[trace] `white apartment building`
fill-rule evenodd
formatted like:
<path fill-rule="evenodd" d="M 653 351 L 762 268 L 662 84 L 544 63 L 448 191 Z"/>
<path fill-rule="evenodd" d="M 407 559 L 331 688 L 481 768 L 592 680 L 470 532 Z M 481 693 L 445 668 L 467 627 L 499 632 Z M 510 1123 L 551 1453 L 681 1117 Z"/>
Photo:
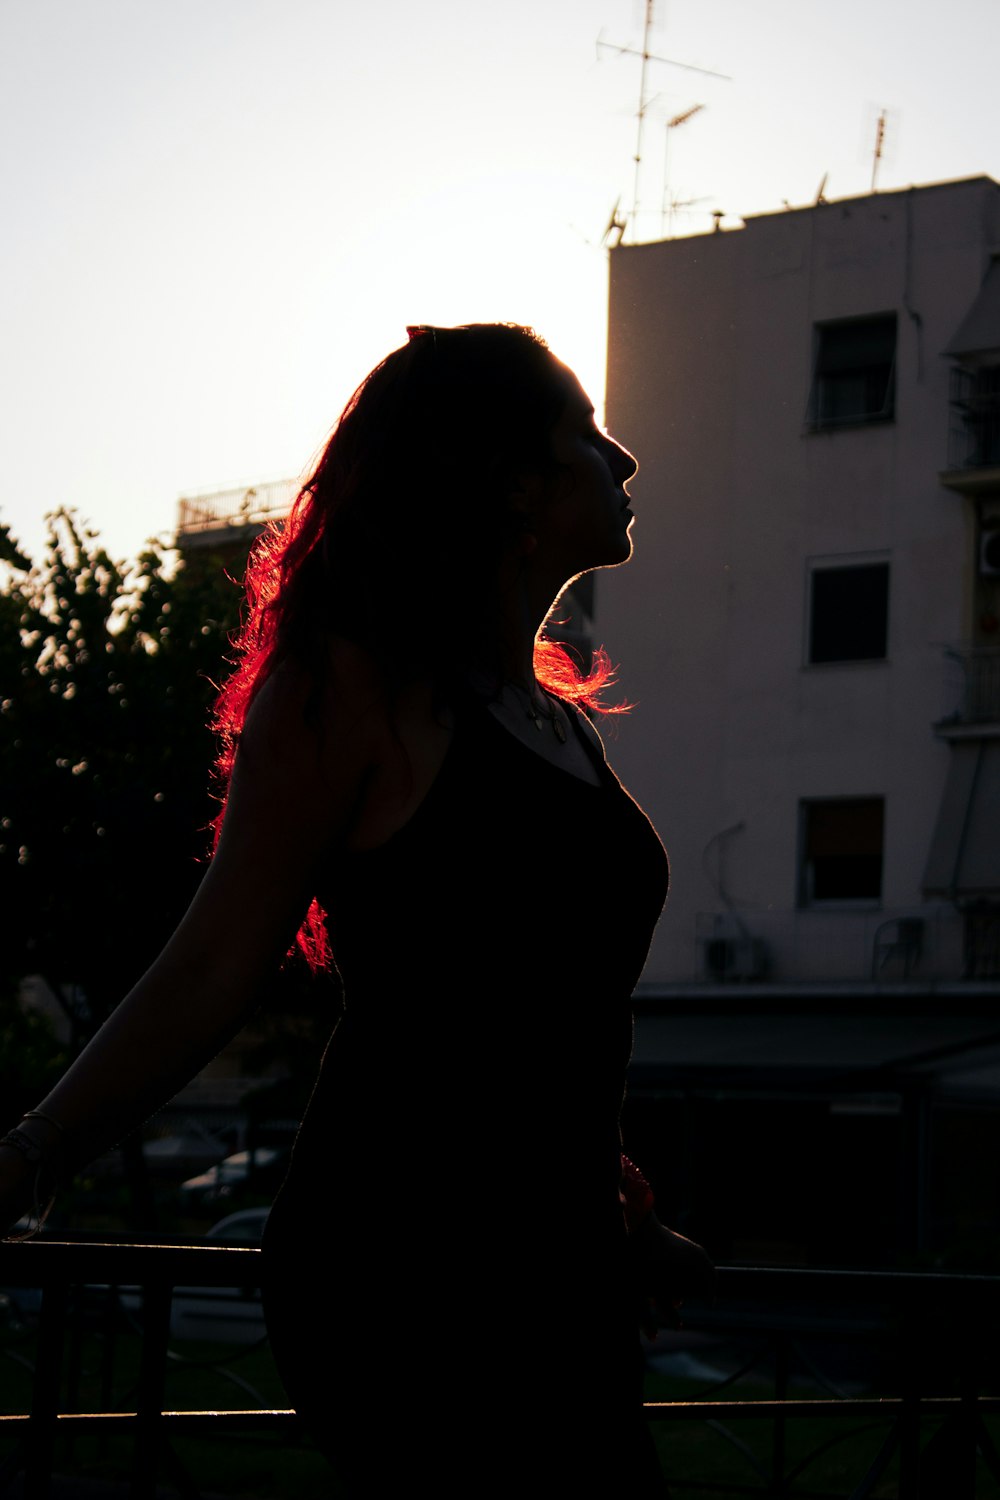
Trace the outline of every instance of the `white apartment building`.
<path fill-rule="evenodd" d="M 1000 974 L 1000 184 L 980 177 L 753 217 L 740 229 L 611 251 L 607 425 L 639 457 L 633 563 L 597 578 L 595 635 L 620 665 L 623 692 L 637 707 L 612 730 L 610 753 L 617 770 L 657 825 L 671 854 L 674 888 L 643 979 L 646 989 L 715 985 L 979 988 Z"/>

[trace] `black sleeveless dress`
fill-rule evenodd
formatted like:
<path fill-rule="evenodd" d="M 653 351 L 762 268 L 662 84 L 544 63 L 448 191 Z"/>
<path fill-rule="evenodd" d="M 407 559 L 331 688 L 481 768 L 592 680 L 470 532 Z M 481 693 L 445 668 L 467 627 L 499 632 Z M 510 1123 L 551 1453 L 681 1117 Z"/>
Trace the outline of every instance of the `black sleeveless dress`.
<path fill-rule="evenodd" d="M 647 819 L 602 760 L 597 788 L 553 766 L 511 735 L 483 704 L 461 712 L 441 771 L 414 816 L 384 847 L 339 860 L 321 891 L 345 1002 L 265 1238 L 265 1303 L 275 1356 L 292 1400 L 356 1496 L 401 1494 L 410 1483 L 437 1496 L 502 1496 L 530 1484 L 549 1493 L 655 1494 L 639 1402 L 637 1317 L 620 1201 L 620 1109 L 632 1035 L 631 1000 L 667 890 L 667 856 Z"/>

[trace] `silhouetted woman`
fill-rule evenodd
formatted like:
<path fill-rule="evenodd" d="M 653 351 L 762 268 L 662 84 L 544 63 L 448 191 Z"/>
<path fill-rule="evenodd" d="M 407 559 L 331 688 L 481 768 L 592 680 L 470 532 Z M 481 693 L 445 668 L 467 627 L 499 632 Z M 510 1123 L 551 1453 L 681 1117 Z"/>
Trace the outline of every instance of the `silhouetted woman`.
<path fill-rule="evenodd" d="M 581 385 L 530 330 L 503 324 L 415 330 L 354 393 L 282 533 L 260 543 L 248 568 L 249 611 L 218 713 L 227 798 L 214 860 L 189 911 L 163 953 L 56 1089 L 0 1148 L 0 1196 L 10 1218 L 25 1205 L 37 1166 L 44 1176 L 89 1159 L 161 1105 L 215 1053 L 255 1008 L 295 937 L 315 965 L 331 950 L 343 984 L 343 1008 L 264 1239 L 265 1303 L 275 1355 L 292 1400 L 354 1495 L 503 1496 L 526 1486 L 541 1494 L 655 1495 L 660 1478 L 640 1407 L 638 1325 L 651 1296 L 665 1308 L 711 1274 L 700 1249 L 657 1224 L 644 1180 L 621 1156 L 619 1114 L 631 1041 L 630 998 L 667 892 L 667 859 L 646 817 L 618 783 L 586 716 L 608 674 L 602 657 L 586 679 L 541 631 L 554 599 L 573 576 L 629 559 L 631 456 L 598 427 Z"/>

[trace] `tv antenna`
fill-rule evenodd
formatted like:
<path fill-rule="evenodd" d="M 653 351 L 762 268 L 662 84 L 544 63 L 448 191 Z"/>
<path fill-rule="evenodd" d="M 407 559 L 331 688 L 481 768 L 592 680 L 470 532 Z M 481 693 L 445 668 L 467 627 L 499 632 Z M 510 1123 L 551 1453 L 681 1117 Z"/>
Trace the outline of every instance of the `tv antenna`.
<path fill-rule="evenodd" d="M 668 204 L 664 204 L 664 213 L 667 219 L 668 228 L 667 237 L 672 239 L 674 218 L 678 213 L 682 214 L 712 200 L 708 197 L 703 196 L 694 198 L 685 198 L 671 197 Z"/>
<path fill-rule="evenodd" d="M 675 209 L 680 206 L 679 201 L 671 196 L 669 182 L 669 168 L 671 131 L 683 126 L 708 106 L 699 103 L 692 106 L 666 121 L 664 151 L 663 180 L 663 190 L 661 204 L 661 233 L 665 231 L 668 237 L 672 237 L 673 217 Z M 706 201 L 702 200 L 688 200 L 684 207 L 696 201 Z"/>
<path fill-rule="evenodd" d="M 633 232 L 638 221 L 639 203 L 639 188 L 644 128 L 647 109 L 651 101 L 647 95 L 647 76 L 649 63 L 658 63 L 726 81 L 732 81 L 730 76 L 709 69 L 653 54 L 649 50 L 650 32 L 653 24 L 654 0 L 646 0 L 642 49 L 605 42 L 599 35 L 597 43 L 598 58 L 602 49 L 609 50 L 620 56 L 637 56 L 641 58 L 641 63 L 636 146 L 634 158 L 634 179 L 631 211 L 626 221 L 631 220 Z"/>
<path fill-rule="evenodd" d="M 879 166 L 883 153 L 886 127 L 887 111 L 883 108 L 878 117 L 876 128 L 876 134 L 872 168 L 871 193 L 877 192 L 877 178 Z"/>

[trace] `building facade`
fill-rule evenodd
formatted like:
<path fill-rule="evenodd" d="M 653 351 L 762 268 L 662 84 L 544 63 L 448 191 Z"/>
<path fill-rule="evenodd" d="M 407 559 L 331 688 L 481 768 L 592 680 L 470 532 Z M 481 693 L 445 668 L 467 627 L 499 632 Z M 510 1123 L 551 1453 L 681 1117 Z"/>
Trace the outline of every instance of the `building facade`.
<path fill-rule="evenodd" d="M 612 762 L 657 825 L 671 854 L 672 892 L 637 995 L 635 1049 L 625 1124 L 627 1148 L 649 1170 L 664 1217 L 730 1260 L 993 1268 L 1000 1245 L 1000 1047 L 996 1034 L 1000 901 L 1000 185 L 983 177 L 750 218 L 743 229 L 611 251 L 607 424 L 638 456 L 634 561 L 596 579 L 593 636 L 606 644 L 634 710 L 612 727 Z"/>
<path fill-rule="evenodd" d="M 635 559 L 598 580 L 595 633 L 621 665 L 624 691 L 637 707 L 618 722 L 611 750 L 616 767 L 659 827 L 673 859 L 673 893 L 651 953 L 644 984 L 652 989 L 727 984 L 964 986 L 1000 975 L 1000 185 L 979 178 L 754 217 L 740 230 L 617 249 L 611 253 L 607 425 L 637 453 Z"/>

